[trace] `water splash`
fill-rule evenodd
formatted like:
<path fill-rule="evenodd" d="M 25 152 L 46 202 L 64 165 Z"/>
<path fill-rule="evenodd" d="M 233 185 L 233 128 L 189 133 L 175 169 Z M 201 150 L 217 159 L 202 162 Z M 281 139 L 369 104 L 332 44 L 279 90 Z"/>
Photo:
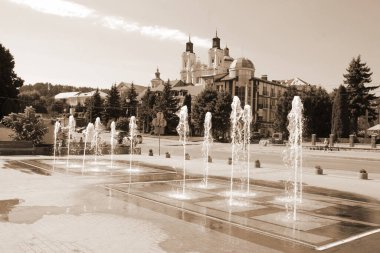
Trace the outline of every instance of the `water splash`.
<path fill-rule="evenodd" d="M 92 123 L 89 123 L 86 128 L 85 132 L 84 149 L 83 157 L 82 170 L 82 176 L 83 174 L 85 169 L 85 165 L 86 153 L 87 145 L 88 141 L 93 139 L 94 133 L 95 133 L 94 126 Z"/>
<path fill-rule="evenodd" d="M 186 150 L 187 136 L 189 132 L 188 117 L 188 111 L 187 106 L 183 106 L 180 110 L 179 117 L 179 123 L 176 129 L 178 133 L 180 138 L 179 140 L 182 141 L 183 149 L 183 156 L 184 154 L 183 161 L 183 183 L 182 194 L 185 195 L 186 179 L 185 181 L 186 175 Z"/>
<path fill-rule="evenodd" d="M 211 119 L 212 121 L 212 114 L 209 112 L 207 112 L 205 116 L 204 125 L 204 140 L 202 146 L 202 152 L 205 160 L 204 179 L 203 179 L 205 186 L 206 189 L 208 185 L 209 160 L 208 162 L 209 156 L 209 151 L 212 144 L 213 140 L 211 132 L 212 124 Z"/>
<path fill-rule="evenodd" d="M 287 209 L 288 218 L 292 217 L 291 218 L 295 221 L 297 218 L 297 205 L 302 202 L 302 141 L 303 119 L 303 106 L 301 100 L 299 96 L 294 96 L 292 103 L 292 108 L 288 116 L 289 126 L 288 124 L 289 137 L 288 141 L 287 148 L 284 152 L 283 156 L 283 160 L 286 166 L 290 171 L 289 178 L 285 185 L 285 189 L 286 197 L 289 200 L 285 202 L 286 211 Z"/>
<path fill-rule="evenodd" d="M 232 158 L 231 156 L 232 161 L 231 165 L 230 194 L 230 199 L 229 201 L 232 205 L 233 201 L 233 188 L 234 170 L 234 166 L 239 160 L 239 154 L 241 149 L 241 145 L 242 139 L 240 122 L 239 122 L 242 116 L 242 110 L 240 100 L 237 96 L 234 96 L 231 106 L 232 109 L 230 117 L 231 123 L 231 142 L 232 146 L 231 151 Z"/>
<path fill-rule="evenodd" d="M 70 146 L 72 135 L 72 134 L 75 130 L 75 127 L 76 123 L 73 115 L 70 115 L 67 128 L 68 130 L 67 150 L 66 170 L 67 173 L 67 171 L 69 166 L 70 150 Z"/>
<path fill-rule="evenodd" d="M 242 128 L 243 136 L 243 152 L 245 157 L 246 163 L 245 162 L 247 173 L 247 193 L 249 196 L 250 190 L 250 148 L 251 128 L 252 119 L 253 119 L 252 115 L 251 106 L 249 105 L 245 105 L 242 117 L 243 123 L 243 130 Z"/>
<path fill-rule="evenodd" d="M 129 136 L 128 136 L 130 143 L 130 154 L 129 158 L 130 158 L 129 170 L 132 171 L 132 163 L 134 147 L 134 143 L 136 142 L 137 131 L 137 127 L 136 120 L 135 116 L 131 116 L 129 124 Z"/>
<path fill-rule="evenodd" d="M 94 148 L 95 160 L 96 162 L 97 160 L 97 156 L 100 155 L 101 155 L 101 150 L 99 149 L 101 138 L 100 139 L 100 134 L 103 128 L 99 117 L 97 117 L 95 121 L 94 130 L 94 135 L 91 142 L 91 147 Z"/>
<path fill-rule="evenodd" d="M 115 144 L 116 127 L 116 125 L 114 121 L 112 121 L 110 127 L 110 133 L 111 135 L 110 140 L 111 156 L 111 170 L 113 167 L 113 163 Z"/>
<path fill-rule="evenodd" d="M 56 158 L 57 141 L 59 131 L 61 127 L 61 125 L 59 121 L 57 121 L 55 122 L 54 131 L 54 140 L 53 157 L 54 157 L 53 170 L 53 172 L 55 168 Z"/>

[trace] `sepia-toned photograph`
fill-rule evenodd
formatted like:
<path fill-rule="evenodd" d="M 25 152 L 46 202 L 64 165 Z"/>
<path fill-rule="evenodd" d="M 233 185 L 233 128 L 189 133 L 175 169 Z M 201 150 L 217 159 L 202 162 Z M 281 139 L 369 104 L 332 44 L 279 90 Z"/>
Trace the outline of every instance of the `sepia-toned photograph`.
<path fill-rule="evenodd" d="M 139 0 L 0 0 L 0 253 L 333 253 L 374 253 L 380 250 L 380 10 L 380 1 L 374 0 Z"/>

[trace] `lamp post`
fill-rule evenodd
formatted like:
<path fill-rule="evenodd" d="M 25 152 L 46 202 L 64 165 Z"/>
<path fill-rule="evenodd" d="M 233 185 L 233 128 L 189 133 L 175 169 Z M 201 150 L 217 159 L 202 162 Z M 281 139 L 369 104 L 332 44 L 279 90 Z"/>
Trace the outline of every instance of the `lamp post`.
<path fill-rule="evenodd" d="M 167 123 L 162 112 L 158 112 L 156 115 L 156 118 L 153 119 L 152 123 L 155 128 L 158 129 L 159 141 L 159 157 L 160 155 L 160 139 L 161 129 L 165 127 Z"/>

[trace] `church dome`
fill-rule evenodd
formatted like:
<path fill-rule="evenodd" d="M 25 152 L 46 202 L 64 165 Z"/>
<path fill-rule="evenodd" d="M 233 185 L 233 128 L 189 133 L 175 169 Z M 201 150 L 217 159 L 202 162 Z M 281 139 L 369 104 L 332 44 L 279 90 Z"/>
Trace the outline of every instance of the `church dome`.
<path fill-rule="evenodd" d="M 254 69 L 254 65 L 253 65 L 252 61 L 246 58 L 243 57 L 241 58 L 236 59 L 231 63 L 230 68 L 233 69 L 247 68 Z"/>

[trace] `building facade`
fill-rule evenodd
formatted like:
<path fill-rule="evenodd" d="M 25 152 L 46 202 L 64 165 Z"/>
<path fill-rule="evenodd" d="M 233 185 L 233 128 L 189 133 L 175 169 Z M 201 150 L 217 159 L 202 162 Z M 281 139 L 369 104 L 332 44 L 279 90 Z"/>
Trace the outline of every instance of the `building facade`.
<path fill-rule="evenodd" d="M 234 96 L 238 96 L 243 106 L 247 104 L 251 106 L 253 114 L 253 118 L 255 129 L 265 135 L 269 135 L 273 133 L 273 125 L 275 118 L 275 112 L 279 97 L 285 92 L 287 85 L 282 82 L 276 81 L 270 81 L 266 74 L 259 78 L 255 76 L 255 67 L 253 63 L 250 59 L 243 57 L 235 59 L 230 56 L 230 52 L 227 46 L 222 50 L 220 46 L 220 39 L 217 34 L 212 40 L 211 48 L 208 51 L 208 59 L 207 64 L 201 63 L 194 51 L 193 44 L 190 39 L 186 44 L 185 50 L 182 54 L 181 58 L 182 66 L 180 73 L 180 80 L 184 83 L 191 89 L 198 86 L 204 87 L 212 87 L 221 92 L 226 92 Z M 198 92 L 203 89 L 197 89 Z"/>

